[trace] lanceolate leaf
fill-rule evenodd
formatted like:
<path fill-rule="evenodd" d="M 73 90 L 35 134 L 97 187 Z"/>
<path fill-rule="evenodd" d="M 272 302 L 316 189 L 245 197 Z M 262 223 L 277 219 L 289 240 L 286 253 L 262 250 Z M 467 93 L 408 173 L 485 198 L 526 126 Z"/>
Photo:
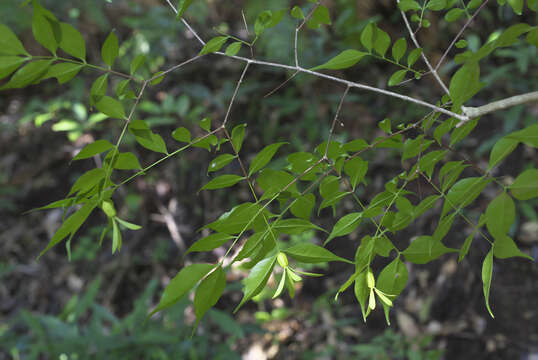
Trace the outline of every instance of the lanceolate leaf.
<path fill-rule="evenodd" d="M 233 146 L 236 152 L 239 153 L 242 147 L 243 141 L 245 136 L 245 132 L 246 124 L 241 124 L 237 126 L 232 130 L 231 139 Z"/>
<path fill-rule="evenodd" d="M 101 51 L 101 55 L 104 62 L 110 67 L 112 67 L 115 61 L 119 54 L 119 45 L 117 36 L 112 31 L 103 44 Z"/>
<path fill-rule="evenodd" d="M 28 61 L 28 58 L 17 56 L 4 56 L 0 55 L 0 80 L 8 76 L 13 72 L 19 68 L 24 62 Z"/>
<path fill-rule="evenodd" d="M 16 71 L 11 78 L 9 82 L 1 87 L 0 89 L 4 89 L 21 88 L 25 87 L 35 82 L 40 80 L 47 71 L 51 64 L 52 64 L 53 60 L 39 60 L 28 63 L 24 66 Z"/>
<path fill-rule="evenodd" d="M 72 160 L 77 160 L 86 159 L 107 151 L 113 148 L 115 146 L 106 140 L 97 140 L 92 143 L 85 146 Z"/>
<path fill-rule="evenodd" d="M 20 41 L 14 33 L 5 25 L 0 23 L 0 54 L 11 55 L 29 55 Z"/>
<path fill-rule="evenodd" d="M 185 267 L 173 278 L 165 289 L 158 306 L 148 315 L 151 316 L 157 312 L 170 307 L 178 301 L 188 292 L 215 266 L 211 264 L 192 264 L 192 265 Z"/>
<path fill-rule="evenodd" d="M 435 259 L 444 254 L 451 252 L 456 252 L 459 250 L 446 247 L 441 241 L 434 238 L 430 236 L 420 236 L 412 241 L 409 247 L 405 250 L 402 253 L 408 261 L 417 264 L 424 264 L 429 262 Z"/>
<path fill-rule="evenodd" d="M 224 167 L 234 160 L 237 156 L 230 154 L 221 154 L 213 160 L 210 163 L 208 167 L 208 173 L 211 172 L 217 171 Z"/>
<path fill-rule="evenodd" d="M 158 134 L 153 133 L 145 122 L 141 120 L 134 120 L 129 125 L 129 129 L 130 133 L 134 135 L 136 140 L 140 145 L 149 150 L 160 153 L 168 154 L 167 148 L 165 143 L 162 137 Z"/>
<path fill-rule="evenodd" d="M 272 144 L 267 146 L 258 153 L 254 158 L 251 163 L 249 170 L 249 176 L 250 176 L 260 170 L 268 164 L 271 160 L 277 151 L 282 145 L 287 144 L 284 142 Z"/>
<path fill-rule="evenodd" d="M 177 9 L 177 19 L 181 19 L 181 18 L 190 5 L 195 1 L 193 0 L 179 0 L 179 1 Z"/>
<path fill-rule="evenodd" d="M 71 63 L 58 63 L 53 65 L 49 67 L 46 73 L 43 78 L 44 79 L 53 78 L 57 79 L 59 84 L 65 83 L 69 81 L 75 77 L 83 67 L 83 65 Z"/>
<path fill-rule="evenodd" d="M 489 304 L 489 297 L 492 277 L 493 269 L 493 248 L 488 253 L 483 262 L 482 269 L 482 273 L 483 291 L 485 299 L 486 307 L 492 318 L 494 318 L 492 311 Z"/>
<path fill-rule="evenodd" d="M 38 257 L 38 259 L 44 254 L 51 248 L 63 240 L 69 235 L 74 234 L 86 220 L 91 213 L 95 208 L 98 202 L 88 201 L 78 210 L 65 220 L 61 226 L 56 232 L 53 236 L 46 248 L 42 251 Z"/>
<path fill-rule="evenodd" d="M 217 303 L 225 288 L 226 284 L 226 276 L 221 266 L 220 266 L 203 280 L 202 280 L 195 293 L 194 304 L 196 319 L 195 328 L 199 323 L 199 322 L 206 312 Z"/>
<path fill-rule="evenodd" d="M 536 148 L 538 147 L 538 124 L 534 124 L 527 127 L 519 131 L 514 132 L 506 136 L 504 138 L 517 140 L 527 145 L 532 146 Z M 538 31 L 538 27 L 536 30 Z"/>
<path fill-rule="evenodd" d="M 244 295 L 239 305 L 235 308 L 234 313 L 237 312 L 242 305 L 260 292 L 265 286 L 271 274 L 273 269 L 276 262 L 276 255 L 275 255 L 262 260 L 255 265 L 252 269 L 248 277 L 244 282 L 245 286 L 243 291 Z"/>
<path fill-rule="evenodd" d="M 86 54 L 86 47 L 85 42 L 82 36 L 78 30 L 70 24 L 66 23 L 60 23 L 61 28 L 62 38 L 59 45 L 61 49 L 70 55 L 81 60 L 81 61 L 85 62 Z"/>
<path fill-rule="evenodd" d="M 503 137 L 495 143 L 490 155 L 488 170 L 490 170 L 501 161 L 511 153 L 518 145 L 519 141 L 511 138 Z"/>
<path fill-rule="evenodd" d="M 98 110 L 108 116 L 113 118 L 124 119 L 125 117 L 125 113 L 122 103 L 117 100 L 111 97 L 107 96 L 103 96 L 95 105 Z"/>
<path fill-rule="evenodd" d="M 340 257 L 334 254 L 328 250 L 320 246 L 309 243 L 303 243 L 288 248 L 283 251 L 288 255 L 300 262 L 307 263 L 320 263 L 332 261 L 340 261 L 349 263 L 353 263 L 346 259 Z"/>
<path fill-rule="evenodd" d="M 236 184 L 245 178 L 237 175 L 222 175 L 213 179 L 201 188 L 201 190 L 211 190 L 230 187 Z"/>
<path fill-rule="evenodd" d="M 309 220 L 294 218 L 289 219 L 280 220 L 271 225 L 275 231 L 280 232 L 286 234 L 300 234 L 308 230 L 314 229 L 323 231 L 323 229 L 313 224 Z"/>
<path fill-rule="evenodd" d="M 493 249 L 493 253 L 495 257 L 502 259 L 513 257 L 522 257 L 534 261 L 532 257 L 524 253 L 518 248 L 513 239 L 506 235 L 500 235 L 495 238 Z"/>
<path fill-rule="evenodd" d="M 511 197 L 504 192 L 491 201 L 487 208 L 486 213 L 487 220 L 486 223 L 489 232 L 496 238 L 502 237 L 507 234 L 515 219 L 515 205 Z"/>
<path fill-rule="evenodd" d="M 348 214 L 338 220 L 330 234 L 324 244 L 325 245 L 334 238 L 337 237 L 347 235 L 354 231 L 360 223 L 362 219 L 362 212 L 353 212 L 355 213 Z"/>
<path fill-rule="evenodd" d="M 38 1 L 34 0 L 33 3 L 32 29 L 35 40 L 52 53 L 55 54 L 61 40 L 61 29 L 60 25 L 52 13 L 41 6 Z"/>
<path fill-rule="evenodd" d="M 461 180 L 454 184 L 447 194 L 443 208 L 442 214 L 443 218 L 448 211 L 463 208 L 470 204 L 480 195 L 482 191 L 491 181 L 491 179 L 473 177 L 475 178 L 466 178 Z"/>
<path fill-rule="evenodd" d="M 335 70 L 348 68 L 354 65 L 361 60 L 365 56 L 369 53 L 362 52 L 357 50 L 349 49 L 345 50 L 325 63 L 309 70 L 315 71 L 324 69 Z"/>
<path fill-rule="evenodd" d="M 221 246 L 235 237 L 230 235 L 219 233 L 214 234 L 210 235 L 201 239 L 197 241 L 189 247 L 185 254 L 192 252 L 197 252 L 210 251 L 217 248 Z"/>
<path fill-rule="evenodd" d="M 519 175 L 515 180 L 513 184 L 509 187 L 514 197 L 519 200 L 528 200 L 533 198 L 538 197 L 538 169 L 528 169 Z"/>

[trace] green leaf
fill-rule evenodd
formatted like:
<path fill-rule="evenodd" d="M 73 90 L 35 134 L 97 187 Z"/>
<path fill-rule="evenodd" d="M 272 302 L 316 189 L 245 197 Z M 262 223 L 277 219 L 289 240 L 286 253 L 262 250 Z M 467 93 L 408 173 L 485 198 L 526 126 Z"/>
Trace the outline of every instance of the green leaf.
<path fill-rule="evenodd" d="M 296 182 L 289 186 L 294 180 L 294 177 L 290 174 L 284 171 L 278 171 L 268 168 L 264 168 L 260 173 L 256 181 L 258 185 L 264 192 L 262 199 L 271 198 L 278 193 L 284 191 L 285 188 L 288 193 L 298 194 L 297 186 Z"/>
<path fill-rule="evenodd" d="M 382 270 L 376 280 L 376 288 L 386 294 L 393 301 L 404 289 L 408 281 L 408 272 L 404 263 L 397 257 Z M 385 312 L 388 312 L 388 306 L 383 302 Z M 388 319 L 388 314 L 386 314 L 386 315 Z"/>
<path fill-rule="evenodd" d="M 116 158 L 113 168 L 115 169 L 122 170 L 137 170 L 142 169 L 142 167 L 139 162 L 137 158 L 133 153 L 129 152 L 125 152 L 123 153 L 119 153 Z M 113 154 L 113 151 L 106 156 Z"/>
<path fill-rule="evenodd" d="M 295 216 L 301 218 L 305 219 L 309 219 L 312 211 L 315 205 L 315 196 L 311 193 L 307 193 L 307 194 L 297 197 L 294 201 L 290 208 L 291 213 Z"/>
<path fill-rule="evenodd" d="M 106 140 L 96 140 L 96 141 L 85 146 L 73 159 L 73 161 L 77 160 L 86 159 L 102 153 L 114 148 L 113 144 Z"/>
<path fill-rule="evenodd" d="M 242 43 L 240 42 L 234 42 L 228 46 L 225 51 L 225 54 L 228 56 L 235 56 L 240 50 L 242 46 Z"/>
<path fill-rule="evenodd" d="M 481 194 L 483 190 L 492 180 L 479 177 L 472 177 L 463 179 L 454 184 L 447 194 L 443 208 L 442 217 L 450 210 L 463 208 L 470 204 Z"/>
<path fill-rule="evenodd" d="M 458 108 L 464 103 L 475 95 L 479 91 L 482 86 L 479 82 L 480 70 L 478 62 L 467 62 L 452 76 L 449 88 L 450 97 L 452 98 L 455 107 Z"/>
<path fill-rule="evenodd" d="M 272 228 L 276 231 L 281 233 L 293 235 L 301 234 L 307 231 L 312 229 L 324 231 L 323 229 L 313 224 L 309 221 L 304 219 L 294 218 L 279 220 L 271 224 Z"/>
<path fill-rule="evenodd" d="M 13 55 L 30 55 L 25 49 L 23 45 L 15 34 L 11 30 L 10 28 L 5 25 L 0 23 L 0 54 Z"/>
<path fill-rule="evenodd" d="M 191 139 L 191 134 L 189 130 L 184 127 L 180 127 L 173 131 L 172 136 L 175 140 L 182 142 L 190 143 Z"/>
<path fill-rule="evenodd" d="M 332 23 L 330 17 L 329 11 L 327 7 L 323 5 L 319 5 L 314 11 L 312 15 L 312 19 L 314 19 L 316 23 L 322 24 L 329 25 Z"/>
<path fill-rule="evenodd" d="M 444 254 L 452 252 L 458 252 L 458 250 L 456 249 L 446 247 L 441 241 L 434 238 L 430 236 L 420 236 L 413 240 L 408 248 L 403 251 L 402 253 L 408 261 L 417 264 L 424 264 L 429 262 L 435 259 Z"/>
<path fill-rule="evenodd" d="M 370 311 L 366 312 L 366 304 L 370 291 L 367 285 L 366 275 L 367 271 L 363 271 L 355 277 L 354 290 L 355 295 L 360 305 L 363 318 L 365 322 Z"/>
<path fill-rule="evenodd" d="M 108 78 L 109 74 L 107 73 L 106 73 L 97 78 L 93 83 L 90 90 L 90 104 L 93 105 L 103 97 L 106 93 L 108 86 Z"/>
<path fill-rule="evenodd" d="M 164 79 L 164 71 L 159 71 L 155 73 L 154 73 L 151 78 L 153 79 L 150 84 L 153 86 L 158 84 L 162 82 Z"/>
<path fill-rule="evenodd" d="M 414 49 L 408 54 L 407 61 L 409 67 L 411 67 L 418 59 L 421 56 L 422 52 L 422 48 L 418 48 Z"/>
<path fill-rule="evenodd" d="M 237 175 L 222 175 L 213 179 L 201 188 L 201 190 L 211 190 L 230 187 L 236 184 L 245 178 Z"/>
<path fill-rule="evenodd" d="M 325 63 L 309 70 L 315 71 L 323 69 L 335 70 L 348 68 L 354 65 L 361 60 L 365 56 L 369 53 L 362 52 L 357 50 L 349 49 L 345 50 Z"/>
<path fill-rule="evenodd" d="M 0 56 L 0 79 L 2 79 L 8 76 L 13 72 L 19 68 L 24 62 L 28 61 L 28 58 L 21 57 L 17 56 Z"/>
<path fill-rule="evenodd" d="M 39 61 L 34 61 L 27 64 L 15 72 L 8 83 L 3 85 L 0 89 L 7 89 L 22 88 L 40 80 L 47 71 L 51 64 L 52 64 L 53 60 L 37 60 Z"/>
<path fill-rule="evenodd" d="M 347 235 L 354 231 L 359 225 L 362 219 L 362 212 L 355 212 L 346 215 L 339 219 L 333 228 L 333 229 L 324 244 L 325 245 L 334 238 Z"/>
<path fill-rule="evenodd" d="M 258 153 L 251 162 L 248 175 L 250 176 L 265 167 L 271 160 L 277 151 L 282 145 L 287 144 L 284 142 L 281 142 L 273 144 L 267 146 Z"/>
<path fill-rule="evenodd" d="M 206 117 L 199 121 L 199 126 L 206 131 L 209 132 L 211 128 L 211 119 L 208 117 Z"/>
<path fill-rule="evenodd" d="M 298 6 L 294 6 L 291 10 L 291 16 L 302 21 L 305 17 L 300 7 Z"/>
<path fill-rule="evenodd" d="M 488 170 L 489 171 L 501 161 L 505 158 L 511 153 L 512 153 L 519 143 L 519 141 L 511 138 L 503 137 L 496 142 L 490 154 Z"/>
<path fill-rule="evenodd" d="M 402 37 L 397 40 L 393 45 L 392 50 L 392 56 L 397 63 L 402 59 L 404 55 L 407 50 L 407 44 L 406 39 Z"/>
<path fill-rule="evenodd" d="M 348 263 L 353 263 L 346 259 L 340 257 L 334 254 L 328 250 L 320 246 L 309 243 L 301 243 L 288 248 L 282 251 L 299 262 L 308 263 L 321 263 L 333 261 L 340 261 Z"/>
<path fill-rule="evenodd" d="M 420 4 L 416 1 L 412 0 L 401 0 L 398 5 L 400 9 L 401 10 L 405 12 L 411 10 L 420 10 L 421 8 Z"/>
<path fill-rule="evenodd" d="M 56 78 L 59 84 L 65 83 L 73 79 L 79 72 L 83 67 L 83 65 L 64 62 L 66 63 L 57 63 L 49 67 L 47 71 L 43 77 L 42 80 L 50 78 Z"/>
<path fill-rule="evenodd" d="M 115 61 L 119 54 L 119 46 L 118 39 L 114 32 L 111 32 L 106 39 L 102 46 L 101 53 L 102 58 L 105 64 L 106 64 L 110 67 L 112 67 Z"/>
<path fill-rule="evenodd" d="M 227 36 L 217 36 L 208 41 L 204 47 L 202 49 L 199 54 L 200 55 L 205 55 L 211 53 L 218 52 L 224 44 L 225 44 L 229 37 Z"/>
<path fill-rule="evenodd" d="M 183 16 L 183 15 L 188 8 L 194 1 L 195 0 L 179 0 L 177 8 L 177 15 L 176 17 L 178 20 L 182 18 Z"/>
<path fill-rule="evenodd" d="M 269 257 L 264 259 L 257 263 L 252 269 L 249 275 L 244 282 L 245 286 L 243 291 L 244 295 L 239 305 L 235 308 L 234 313 L 238 311 L 241 306 L 247 301 L 262 291 L 266 284 L 271 274 L 273 269 L 276 262 L 276 255 Z"/>
<path fill-rule="evenodd" d="M 507 0 L 507 2 L 512 8 L 516 14 L 521 15 L 522 15 L 523 4 L 523 0 Z"/>
<path fill-rule="evenodd" d="M 149 315 L 150 316 L 175 304 L 188 292 L 210 271 L 215 267 L 211 264 L 192 264 L 182 269 L 170 282 L 165 289 L 158 305 Z"/>
<path fill-rule="evenodd" d="M 142 146 L 147 149 L 159 153 L 168 154 L 165 142 L 161 136 L 152 132 L 149 127 L 144 121 L 140 120 L 135 120 L 130 123 L 128 128 L 130 133 L 135 136 L 136 141 Z"/>
<path fill-rule="evenodd" d="M 122 241 L 122 237 L 119 228 L 115 219 L 112 219 L 113 238 L 112 239 L 112 254 L 113 254 L 121 249 Z"/>
<path fill-rule="evenodd" d="M 446 7 L 447 3 L 447 0 L 432 0 L 428 2 L 426 8 L 433 11 L 438 11 L 442 10 Z"/>
<path fill-rule="evenodd" d="M 130 230 L 138 230 L 142 229 L 142 226 L 128 222 L 117 217 L 115 217 L 115 220 L 121 225 L 126 228 Z"/>
<path fill-rule="evenodd" d="M 90 170 L 86 172 L 77 179 L 71 188 L 68 196 L 77 192 L 84 193 L 90 190 L 100 182 L 105 176 L 105 170 L 101 168 L 96 168 Z"/>
<path fill-rule="evenodd" d="M 517 246 L 512 238 L 505 234 L 496 236 L 493 248 L 493 252 L 495 257 L 502 259 L 513 257 L 522 257 L 534 261 L 532 257 L 522 252 Z"/>
<path fill-rule="evenodd" d="M 232 131 L 231 137 L 231 141 L 236 153 L 239 153 L 242 147 L 243 142 L 244 140 L 246 124 L 240 124 L 235 127 Z"/>
<path fill-rule="evenodd" d="M 355 157 L 346 162 L 344 166 L 344 172 L 349 176 L 351 185 L 354 192 L 356 187 L 364 178 L 368 170 L 368 162 L 363 160 L 359 157 Z"/>
<path fill-rule="evenodd" d="M 385 132 L 385 133 L 390 134 L 392 133 L 391 128 L 391 122 L 390 118 L 385 118 L 385 119 L 378 123 L 378 127 Z"/>
<path fill-rule="evenodd" d="M 74 235 L 80 227 L 86 220 L 91 213 L 95 208 L 98 204 L 96 202 L 88 201 L 79 209 L 64 221 L 60 228 L 56 231 L 52 238 L 45 249 L 41 252 L 37 259 L 38 259 L 43 255 L 51 248 L 60 242 L 64 239 L 69 235 Z"/>
<path fill-rule="evenodd" d="M 399 70 L 392 74 L 388 81 L 388 85 L 390 86 L 394 86 L 400 84 L 403 80 L 405 77 L 407 73 L 407 70 L 403 69 L 401 70 Z"/>
<path fill-rule="evenodd" d="M 439 181 L 441 184 L 441 188 L 443 192 L 444 192 L 457 181 L 461 173 L 469 165 L 464 165 L 462 161 L 451 161 L 442 166 L 439 172 Z"/>
<path fill-rule="evenodd" d="M 360 37 L 361 44 L 370 52 L 371 52 L 373 47 L 375 30 L 376 28 L 375 23 L 369 23 L 364 29 L 361 34 Z"/>
<path fill-rule="evenodd" d="M 515 220 L 515 207 L 514 200 L 504 192 L 491 201 L 486 210 L 486 215 L 487 219 L 486 224 L 489 232 L 495 239 L 506 235 Z"/>
<path fill-rule="evenodd" d="M 60 25 L 52 13 L 41 6 L 38 2 L 34 0 L 33 3 L 32 30 L 35 40 L 48 50 L 55 55 L 62 36 Z"/>
<path fill-rule="evenodd" d="M 247 202 L 234 207 L 232 210 L 223 214 L 220 218 L 205 226 L 217 232 L 228 234 L 238 234 L 247 230 L 254 229 L 258 230 L 267 228 L 265 219 L 266 219 L 272 215 L 266 210 L 262 210 L 262 208 L 259 204 Z"/>
<path fill-rule="evenodd" d="M 76 28 L 71 25 L 67 23 L 60 23 L 61 30 L 62 36 L 60 44 L 59 43 L 60 48 L 68 54 L 84 62 L 86 61 L 86 45 L 84 39 L 80 33 Z"/>
<path fill-rule="evenodd" d="M 529 146 L 533 147 L 538 148 L 538 124 L 534 124 L 527 127 L 523 129 L 509 134 L 504 137 L 507 139 L 512 139 L 520 141 Z"/>
<path fill-rule="evenodd" d="M 489 304 L 489 298 L 493 269 L 493 249 L 491 249 L 486 256 L 483 262 L 482 269 L 482 273 L 483 291 L 485 299 L 486 307 L 492 318 L 494 318 L 492 311 Z"/>
<path fill-rule="evenodd" d="M 185 254 L 192 252 L 201 252 L 210 251 L 215 249 L 223 245 L 230 240 L 235 237 L 230 235 L 219 233 L 215 233 L 198 240 L 188 248 Z"/>
<path fill-rule="evenodd" d="M 512 194 L 516 199 L 521 200 L 528 200 L 533 198 L 538 197 L 538 169 L 528 169 L 522 173 L 518 175 L 518 176 L 512 185 L 508 186 Z"/>
<path fill-rule="evenodd" d="M 391 39 L 389 35 L 384 31 L 379 28 L 376 28 L 375 34 L 374 49 L 378 54 L 384 58 L 387 51 L 390 46 L 391 42 Z"/>
<path fill-rule="evenodd" d="M 444 19 L 448 22 L 453 22 L 459 19 L 465 12 L 463 9 L 459 8 L 453 8 L 446 13 Z"/>
<path fill-rule="evenodd" d="M 458 48 L 461 49 L 467 47 L 468 44 L 467 41 L 462 39 L 462 40 L 457 41 L 455 45 L 457 49 Z"/>
<path fill-rule="evenodd" d="M 414 139 L 410 139 L 406 140 L 403 147 L 402 162 L 408 159 L 416 156 L 425 151 L 434 142 L 431 140 L 424 140 L 424 135 L 419 135 Z"/>
<path fill-rule="evenodd" d="M 126 117 L 124 109 L 122 103 L 117 100 L 111 97 L 107 96 L 103 96 L 95 105 L 98 110 L 108 116 L 112 118 L 125 119 Z"/>
<path fill-rule="evenodd" d="M 450 147 L 467 137 L 471 132 L 477 125 L 478 123 L 478 119 L 473 119 L 465 124 L 465 125 L 457 128 L 452 131 L 450 138 Z"/>
<path fill-rule="evenodd" d="M 226 276 L 221 266 L 220 266 L 203 280 L 202 280 L 195 293 L 194 304 L 196 319 L 195 328 L 198 326 L 199 322 L 206 312 L 218 302 L 226 286 Z"/>
<path fill-rule="evenodd" d="M 208 173 L 213 172 L 219 170 L 227 165 L 237 157 L 237 156 L 229 154 L 223 154 L 218 156 L 218 157 L 211 161 L 208 167 Z"/>
<path fill-rule="evenodd" d="M 256 19 L 254 28 L 255 30 L 255 35 L 258 36 L 262 34 L 271 22 L 272 16 L 272 12 L 269 10 L 265 10 L 258 15 Z"/>
<path fill-rule="evenodd" d="M 426 154 L 422 156 L 419 162 L 420 170 L 424 172 L 431 178 L 436 164 L 444 158 L 448 151 L 436 150 L 438 151 L 433 151 Z"/>
<path fill-rule="evenodd" d="M 146 60 L 146 56 L 142 54 L 139 54 L 131 61 L 130 66 L 130 74 L 133 75 L 134 75 L 145 62 Z"/>

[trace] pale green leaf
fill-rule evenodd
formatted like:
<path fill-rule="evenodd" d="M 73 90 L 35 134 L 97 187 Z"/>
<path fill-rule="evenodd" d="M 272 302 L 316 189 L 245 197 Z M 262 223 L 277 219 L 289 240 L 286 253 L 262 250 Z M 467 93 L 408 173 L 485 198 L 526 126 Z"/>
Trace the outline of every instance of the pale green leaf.
<path fill-rule="evenodd" d="M 309 243 L 301 243 L 288 248 L 282 251 L 289 256 L 300 262 L 307 263 L 321 263 L 333 261 L 340 261 L 348 263 L 353 263 L 346 259 L 340 257 L 334 254 L 328 250 L 320 246 Z"/>
<path fill-rule="evenodd" d="M 117 100 L 111 97 L 107 96 L 103 96 L 95 105 L 98 110 L 111 118 L 124 119 L 126 118 L 125 111 L 122 104 Z"/>
<path fill-rule="evenodd" d="M 224 44 L 225 44 L 229 37 L 225 36 L 218 36 L 209 40 L 199 53 L 199 55 L 205 55 L 211 53 L 213 53 L 219 51 Z"/>
<path fill-rule="evenodd" d="M 263 290 L 271 274 L 273 269 L 276 262 L 276 255 L 269 257 L 264 259 L 257 263 L 252 269 L 249 275 L 244 282 L 245 286 L 243 291 L 244 295 L 239 305 L 235 308 L 234 313 L 238 311 L 241 306 L 246 302 Z"/>
<path fill-rule="evenodd" d="M 493 269 L 493 248 L 488 253 L 483 262 L 482 269 L 482 273 L 483 291 L 485 299 L 486 307 L 492 318 L 494 318 L 492 311 L 489 304 L 489 299 Z"/>
<path fill-rule="evenodd" d="M 96 141 L 85 146 L 73 159 L 73 161 L 77 160 L 86 159 L 102 153 L 107 151 L 113 148 L 115 146 L 106 140 L 96 140 Z"/>

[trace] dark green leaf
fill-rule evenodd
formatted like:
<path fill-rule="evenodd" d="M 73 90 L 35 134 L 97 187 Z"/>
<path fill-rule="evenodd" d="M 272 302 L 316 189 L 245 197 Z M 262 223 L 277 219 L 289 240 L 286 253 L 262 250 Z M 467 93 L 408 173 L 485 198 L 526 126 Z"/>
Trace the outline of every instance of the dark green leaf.
<path fill-rule="evenodd" d="M 511 192 L 516 199 L 521 200 L 528 200 L 533 198 L 538 197 L 538 169 L 528 169 L 519 175 L 514 182 L 510 187 Z"/>
<path fill-rule="evenodd" d="M 14 33 L 5 25 L 0 23 L 0 54 L 13 55 L 30 55 L 25 49 L 23 45 Z"/>
<path fill-rule="evenodd" d="M 337 256 L 328 250 L 320 246 L 309 243 L 301 243 L 288 248 L 283 251 L 288 255 L 300 262 L 307 263 L 321 263 L 333 261 L 340 261 L 348 263 L 353 263 L 346 259 Z"/>
<path fill-rule="evenodd" d="M 406 259 L 411 262 L 417 264 L 424 264 L 429 262 L 435 259 L 444 254 L 451 252 L 456 252 L 459 250 L 446 247 L 441 241 L 434 238 L 430 236 L 420 236 L 412 241 L 409 247 L 402 252 Z"/>
<path fill-rule="evenodd" d="M 112 118 L 125 119 L 126 117 L 124 109 L 122 103 L 117 100 L 111 97 L 107 96 L 103 96 L 95 105 L 98 110 L 108 116 Z"/>
<path fill-rule="evenodd" d="M 0 79 L 2 79 L 8 76 L 13 72 L 19 68 L 22 64 L 28 60 L 28 58 L 25 58 L 17 56 L 0 56 Z"/>
<path fill-rule="evenodd" d="M 452 133 L 450 137 L 450 147 L 467 137 L 470 133 L 476 126 L 478 122 L 478 119 L 473 119 L 462 126 L 455 129 Z"/>
<path fill-rule="evenodd" d="M 103 44 L 101 51 L 101 55 L 104 62 L 106 64 L 110 67 L 112 67 L 115 61 L 119 54 L 119 45 L 117 36 L 112 31 Z"/>
<path fill-rule="evenodd" d="M 84 62 L 86 58 L 86 45 L 84 40 L 82 36 L 78 30 L 70 24 L 66 23 L 60 23 L 62 36 L 60 44 L 59 43 L 60 48 L 68 54 Z"/>
<path fill-rule="evenodd" d="M 313 71 L 324 69 L 335 70 L 348 68 L 354 65 L 361 60 L 364 56 L 368 55 L 367 53 L 351 49 L 347 49 L 349 50 L 345 50 L 325 63 L 311 69 Z"/>
<path fill-rule="evenodd" d="M 254 158 L 251 163 L 249 170 L 249 176 L 250 176 L 260 170 L 268 164 L 271 160 L 276 152 L 282 145 L 287 144 L 284 142 L 272 144 L 267 146 L 258 153 Z"/>
<path fill-rule="evenodd" d="M 195 327 L 198 325 L 200 320 L 209 309 L 215 305 L 221 296 L 226 286 L 226 276 L 221 266 L 220 266 L 203 280 L 202 280 L 195 293 L 194 304 L 196 319 Z"/>
<path fill-rule="evenodd" d="M 158 305 L 149 315 L 150 317 L 157 312 L 169 307 L 177 302 L 188 292 L 215 266 L 211 264 L 192 264 L 182 269 L 170 282 L 165 289 Z"/>
<path fill-rule="evenodd" d="M 115 146 L 106 140 L 96 140 L 96 141 L 85 146 L 73 159 L 74 161 L 77 160 L 86 159 L 102 153 L 111 149 Z"/>
<path fill-rule="evenodd" d="M 449 91 L 455 107 L 457 108 L 475 95 L 479 91 L 482 86 L 479 82 L 480 70 L 478 62 L 468 62 L 458 70 L 452 77 L 450 82 Z"/>
<path fill-rule="evenodd" d="M 245 178 L 237 175 L 222 175 L 213 179 L 201 188 L 201 190 L 211 190 L 230 187 L 236 184 Z"/>
<path fill-rule="evenodd" d="M 218 157 L 211 161 L 208 167 L 208 173 L 213 172 L 219 170 L 227 165 L 237 157 L 237 156 L 229 154 L 223 154 L 218 156 Z"/>

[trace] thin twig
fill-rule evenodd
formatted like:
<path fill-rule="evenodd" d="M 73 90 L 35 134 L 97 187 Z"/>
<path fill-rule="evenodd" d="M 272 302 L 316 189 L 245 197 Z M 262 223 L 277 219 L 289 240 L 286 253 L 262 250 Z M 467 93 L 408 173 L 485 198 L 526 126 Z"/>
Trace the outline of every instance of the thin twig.
<path fill-rule="evenodd" d="M 201 44 L 203 47 L 206 44 L 197 33 L 187 22 L 187 21 L 182 18 L 181 19 L 182 22 L 193 35 Z M 176 15 L 178 14 L 178 12 L 174 5 L 169 1 L 171 0 L 166 0 L 166 1 Z"/>
<path fill-rule="evenodd" d="M 435 78 L 445 93 L 449 95 L 449 90 L 439 76 L 436 70 L 432 66 L 422 50 L 421 55 L 423 60 L 426 64 L 428 68 Z M 404 11 L 400 10 L 401 15 L 404 21 L 411 38 L 416 48 L 421 48 L 421 47 L 416 38 L 415 34 L 412 30 L 410 24 Z M 398 4 L 401 0 L 397 0 Z"/>
<path fill-rule="evenodd" d="M 337 121 L 338 123 L 338 118 L 342 108 L 343 104 L 344 101 L 349 91 L 350 87 L 348 85 L 345 90 L 341 98 L 336 111 L 335 114 L 329 134 L 326 148 L 325 150 L 324 159 L 327 159 L 328 152 L 330 144 L 335 128 Z"/>
<path fill-rule="evenodd" d="M 247 62 L 247 64 L 244 69 L 238 81 L 230 102 L 223 122 L 221 126 L 224 128 L 225 127 L 229 117 L 234 102 L 237 95 L 239 89 L 246 73 L 250 65 L 250 62 Z"/>
<path fill-rule="evenodd" d="M 442 56 L 435 68 L 435 71 L 437 71 L 444 61 L 446 57 L 455 44 L 468 26 L 471 24 L 474 19 L 478 14 L 485 6 L 488 2 L 490 0 L 485 0 L 482 4 L 468 20 L 460 30 L 451 43 Z"/>
<path fill-rule="evenodd" d="M 270 96 L 281 88 L 285 85 L 296 76 L 299 72 L 300 71 L 296 71 L 292 76 L 287 79 L 275 88 L 265 95 L 264 94 L 264 98 L 266 98 Z"/>

